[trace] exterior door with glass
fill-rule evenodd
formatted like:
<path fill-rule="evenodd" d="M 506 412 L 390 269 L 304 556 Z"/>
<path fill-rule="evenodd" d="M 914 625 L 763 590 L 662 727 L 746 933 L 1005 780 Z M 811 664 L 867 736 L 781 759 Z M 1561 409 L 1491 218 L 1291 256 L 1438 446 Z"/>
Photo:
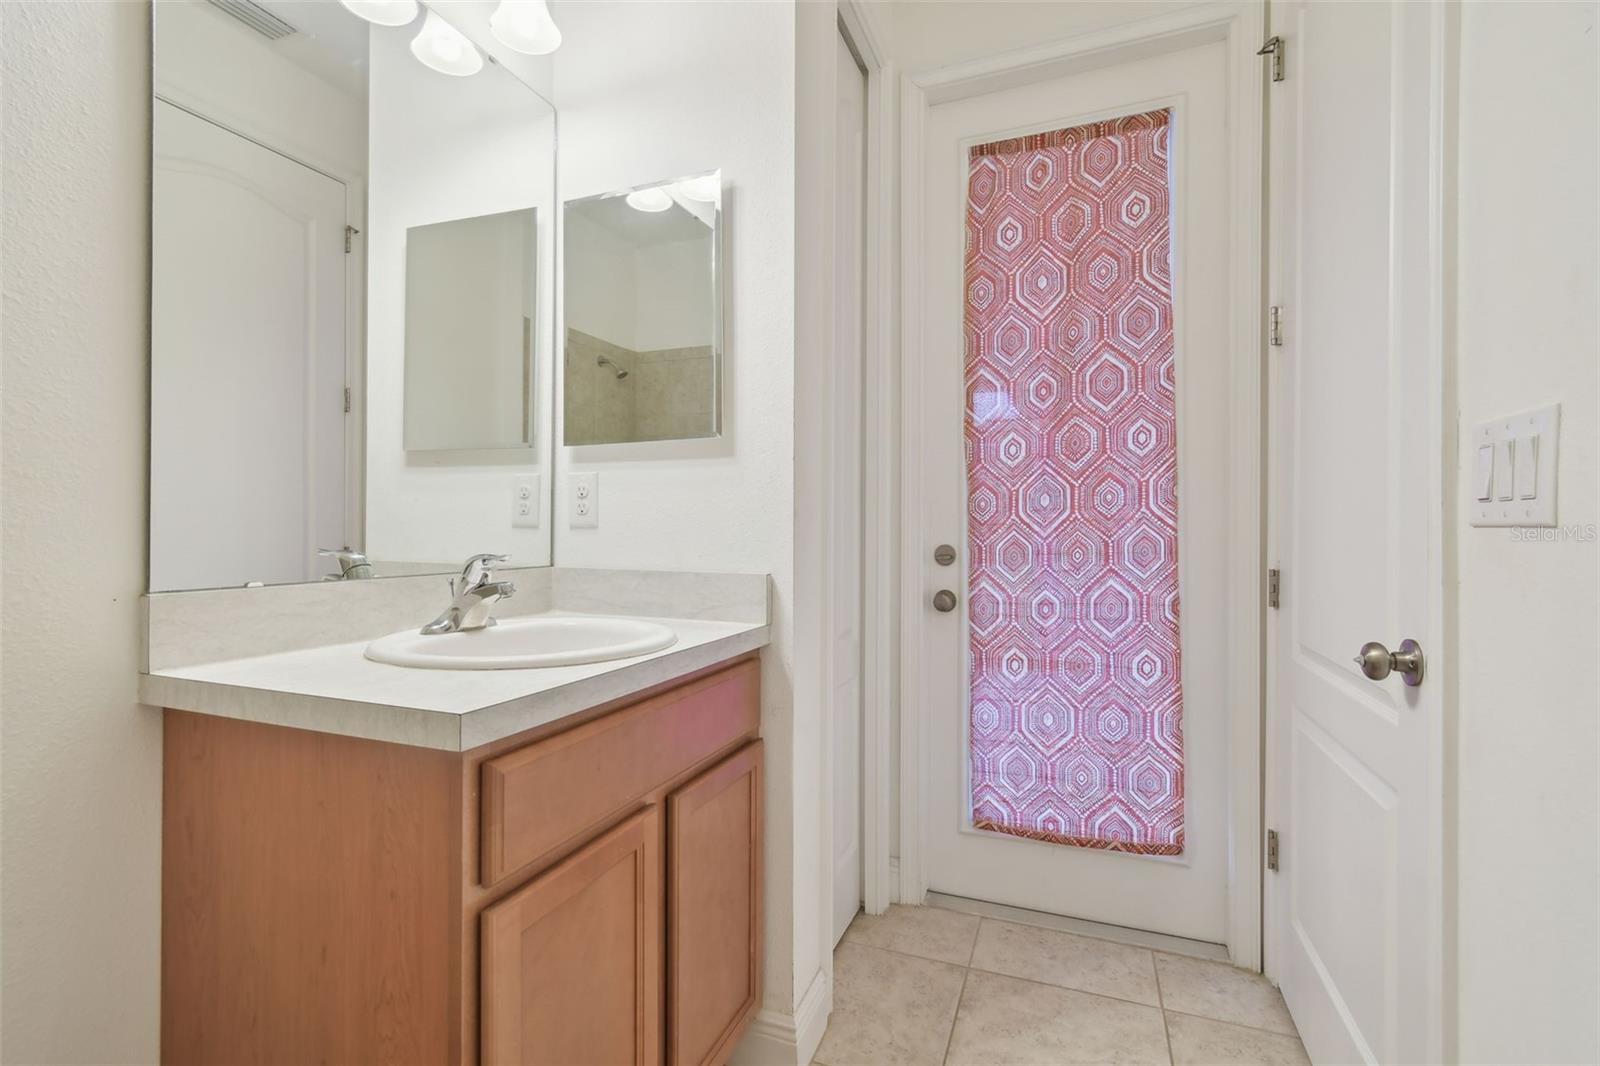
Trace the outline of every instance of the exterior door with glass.
<path fill-rule="evenodd" d="M 1228 518 L 1229 197 L 1226 53 L 1221 42 L 931 107 L 924 132 L 922 220 L 921 307 L 919 388 L 907 399 L 924 445 L 906 475 L 917 479 L 926 552 L 922 607 L 909 621 L 920 659 L 923 726 L 924 868 L 930 890 L 1216 942 L 1225 939 L 1227 899 L 1226 531 Z M 933 556 L 940 543 L 956 549 L 948 565 Z"/>

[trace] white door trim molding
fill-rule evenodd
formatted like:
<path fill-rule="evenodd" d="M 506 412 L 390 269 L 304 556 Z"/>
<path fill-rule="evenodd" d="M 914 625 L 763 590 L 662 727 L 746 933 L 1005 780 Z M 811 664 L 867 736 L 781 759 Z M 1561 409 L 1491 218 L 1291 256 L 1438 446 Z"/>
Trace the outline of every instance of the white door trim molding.
<path fill-rule="evenodd" d="M 1264 65 L 1256 55 L 1264 33 L 1264 5 L 1258 0 L 1230 0 L 1142 20 L 989 59 L 904 77 L 901 82 L 901 278 L 916 278 L 921 272 L 922 155 L 928 111 L 934 105 L 1220 41 L 1226 43 L 1231 131 L 1230 182 L 1234 210 L 1230 238 L 1230 489 L 1238 505 L 1230 518 L 1227 691 L 1230 714 L 1228 750 L 1228 948 L 1234 964 L 1261 969 L 1262 725 L 1263 524 L 1262 385 L 1264 308 L 1261 265 Z M 928 891 L 922 818 L 927 780 L 921 693 L 924 676 L 916 628 L 902 624 L 899 635 L 900 743 L 898 902 L 920 904 Z M 917 618 L 924 612 L 923 558 L 931 549 L 917 523 L 901 521 L 898 617 Z M 923 308 L 917 286 L 906 284 L 901 291 L 899 388 L 902 397 L 918 394 Z M 900 418 L 899 514 L 922 514 L 919 419 Z"/>
<path fill-rule="evenodd" d="M 894 230 L 898 189 L 894 167 L 898 78 L 867 0 L 839 0 L 838 11 L 843 33 L 866 71 L 867 95 L 865 238 L 863 318 L 866 324 L 863 353 L 864 503 L 863 613 L 862 851 L 864 906 L 867 913 L 882 914 L 896 897 L 891 879 L 892 717 L 896 699 L 898 602 L 896 561 L 899 545 L 897 496 L 899 364 L 897 341 Z"/>

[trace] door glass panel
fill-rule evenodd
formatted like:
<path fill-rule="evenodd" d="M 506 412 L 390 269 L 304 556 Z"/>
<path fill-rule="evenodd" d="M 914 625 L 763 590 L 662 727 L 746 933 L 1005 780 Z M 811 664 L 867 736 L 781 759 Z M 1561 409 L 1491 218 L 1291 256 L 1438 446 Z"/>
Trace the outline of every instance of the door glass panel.
<path fill-rule="evenodd" d="M 969 159 L 965 269 L 965 447 L 969 518 L 970 796 L 973 825 L 982 829 L 1075 846 L 1171 855 L 1184 850 L 1184 805 L 1178 611 L 1176 452 L 1169 155 L 1170 111 L 1163 110 L 973 147 Z"/>

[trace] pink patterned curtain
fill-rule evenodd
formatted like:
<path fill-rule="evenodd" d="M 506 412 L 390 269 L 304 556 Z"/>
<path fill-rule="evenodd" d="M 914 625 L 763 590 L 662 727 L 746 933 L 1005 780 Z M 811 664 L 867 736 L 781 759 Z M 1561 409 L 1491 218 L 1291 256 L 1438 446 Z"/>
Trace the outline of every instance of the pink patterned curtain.
<path fill-rule="evenodd" d="M 1152 854 L 1181 854 L 1184 841 L 1178 578 L 1173 315 L 1171 295 L 1168 144 L 1171 113 L 1164 110 L 973 147 L 970 153 L 965 278 L 970 649 L 970 762 L 973 822 L 980 828 L 1058 843 Z"/>

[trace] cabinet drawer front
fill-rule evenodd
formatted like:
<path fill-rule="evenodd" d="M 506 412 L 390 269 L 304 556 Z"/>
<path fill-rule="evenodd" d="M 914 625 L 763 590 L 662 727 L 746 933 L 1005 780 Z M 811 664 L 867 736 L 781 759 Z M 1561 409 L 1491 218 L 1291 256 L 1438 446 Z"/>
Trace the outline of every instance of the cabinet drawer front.
<path fill-rule="evenodd" d="M 761 863 L 763 746 L 757 740 L 671 795 L 668 802 L 668 1066 L 722 1064 L 761 1000 Z"/>
<path fill-rule="evenodd" d="M 602 836 L 514 894 L 486 909 L 481 916 L 481 1044 L 484 1065 L 554 1066 L 656 1064 L 661 1059 L 662 872 L 660 807 L 654 805 Z"/>
<path fill-rule="evenodd" d="M 641 798 L 747 736 L 753 736 L 759 728 L 759 665 L 751 660 L 484 763 L 482 773 L 481 882 L 487 885 L 589 835 L 638 803 Z"/>

